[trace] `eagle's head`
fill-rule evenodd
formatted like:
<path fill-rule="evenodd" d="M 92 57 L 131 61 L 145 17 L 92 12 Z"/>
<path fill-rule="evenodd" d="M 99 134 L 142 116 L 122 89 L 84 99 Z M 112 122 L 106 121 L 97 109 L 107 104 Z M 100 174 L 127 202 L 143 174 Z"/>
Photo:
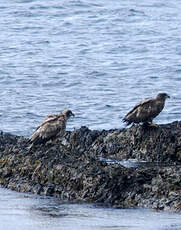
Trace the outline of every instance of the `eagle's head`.
<path fill-rule="evenodd" d="M 164 102 L 167 98 L 171 98 L 170 97 L 167 93 L 159 93 L 156 98 L 156 99 L 160 100 L 164 100 Z"/>
<path fill-rule="evenodd" d="M 65 109 L 63 111 L 62 109 L 62 113 L 61 111 L 62 115 L 63 115 L 67 118 L 65 119 L 69 119 L 71 116 L 75 116 L 72 112 L 71 110 Z"/>

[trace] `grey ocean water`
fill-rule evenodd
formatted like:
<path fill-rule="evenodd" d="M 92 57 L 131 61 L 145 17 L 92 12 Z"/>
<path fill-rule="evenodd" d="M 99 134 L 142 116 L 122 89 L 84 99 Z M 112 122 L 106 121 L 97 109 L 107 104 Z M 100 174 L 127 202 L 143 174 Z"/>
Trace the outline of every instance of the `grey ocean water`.
<path fill-rule="evenodd" d="M 8 0 L 4 1 L 0 0 L 0 119 L 0 129 L 7 132 L 28 137 L 45 115 L 58 112 L 64 108 L 70 108 L 77 116 L 70 121 L 67 128 L 70 130 L 85 125 L 92 129 L 106 129 L 123 127 L 121 119 L 132 106 L 144 97 L 154 96 L 159 92 L 167 92 L 171 97 L 162 113 L 154 120 L 158 123 L 166 123 L 181 119 L 180 107 L 181 97 L 180 91 L 181 80 L 181 0 L 127 0 L 123 1 L 101 0 L 94 1 L 90 0 Z M 170 214 L 156 213 L 146 210 L 115 210 L 86 205 L 75 205 L 61 204 L 57 200 L 14 193 L 0 188 L 0 226 L 6 226 L 6 229 L 53 229 L 137 229 L 172 229 L 176 230 L 181 228 L 180 216 Z"/>
<path fill-rule="evenodd" d="M 2 189 L 0 191 L 0 229 L 12 230 L 89 230 L 103 230 L 107 229 L 114 230 L 162 230 L 181 230 L 181 223 L 180 214 L 176 214 L 164 212 L 157 212 L 145 209 L 125 209 L 123 210 L 107 208 L 90 204 L 66 204 L 57 199 L 19 193 L 14 192 Z"/>

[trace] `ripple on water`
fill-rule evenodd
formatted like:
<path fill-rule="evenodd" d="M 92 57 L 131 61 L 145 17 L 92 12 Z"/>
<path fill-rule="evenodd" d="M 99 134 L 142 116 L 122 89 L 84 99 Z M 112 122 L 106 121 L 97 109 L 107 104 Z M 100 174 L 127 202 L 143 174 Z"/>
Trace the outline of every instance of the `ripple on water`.
<path fill-rule="evenodd" d="M 55 230 L 60 228 L 66 230 L 70 229 L 77 230 L 90 229 L 95 229 L 95 230 L 108 228 L 112 230 L 119 229 L 125 229 L 160 230 L 164 229 L 175 230 L 180 230 L 181 224 L 180 215 L 166 212 L 157 212 L 144 209 L 117 209 L 107 208 L 101 205 L 85 204 L 74 204 L 62 202 L 61 200 L 54 198 L 40 196 L 27 194 L 18 193 L 0 188 L 0 203 L 2 204 L 0 207 L 0 217 L 1 227 L 6 227 L 7 230 L 13 229 L 18 230 L 23 226 L 26 230 L 40 229 L 47 230 L 51 229 Z"/>
<path fill-rule="evenodd" d="M 90 128 L 98 129 L 109 128 L 119 128 L 123 125 L 121 119 L 129 110 L 132 106 L 139 102 L 142 98 L 154 96 L 159 92 L 164 91 L 173 96 L 162 113 L 154 120 L 158 123 L 168 123 L 180 118 L 179 110 L 180 106 L 179 90 L 180 86 L 180 60 L 179 56 L 180 44 L 179 39 L 181 31 L 179 23 L 181 17 L 179 10 L 180 2 L 175 3 L 170 1 L 166 3 L 160 3 L 153 1 L 134 2 L 130 5 L 128 1 L 123 2 L 99 1 L 93 2 L 89 0 L 81 1 L 55 1 L 35 1 L 21 1 L 2 3 L 1 8 L 3 8 L 2 15 L 0 22 L 2 32 L 0 36 L 1 61 L 0 66 L 0 80 L 1 110 L 1 130 L 28 136 L 45 115 L 59 111 L 63 108 L 71 108 L 75 113 L 79 114 L 78 118 L 74 118 L 68 125 L 68 129 L 78 128 L 82 125 L 86 125 Z M 105 105 L 110 105 L 109 109 Z"/>

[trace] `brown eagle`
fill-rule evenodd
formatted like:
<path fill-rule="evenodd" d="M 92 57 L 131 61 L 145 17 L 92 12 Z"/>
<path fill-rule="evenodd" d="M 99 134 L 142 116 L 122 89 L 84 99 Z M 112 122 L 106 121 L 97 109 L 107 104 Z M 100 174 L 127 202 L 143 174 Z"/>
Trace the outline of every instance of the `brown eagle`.
<path fill-rule="evenodd" d="M 148 124 L 151 123 L 152 125 L 152 121 L 163 109 L 165 104 L 165 100 L 170 97 L 168 94 L 164 93 L 160 93 L 155 97 L 157 98 L 146 98 L 139 103 L 140 104 L 135 105 L 133 109 L 127 113 L 125 117 L 124 116 L 123 121 L 127 123 L 127 125 L 131 124 L 132 123 L 144 123 Z"/>
<path fill-rule="evenodd" d="M 66 110 L 62 110 L 60 114 L 54 114 L 46 116 L 44 120 L 37 128 L 33 133 L 29 139 L 29 141 L 31 144 L 29 148 L 30 149 L 35 145 L 37 144 L 46 143 L 47 141 L 56 139 L 57 136 L 63 137 L 63 136 L 65 133 L 67 120 L 72 116 L 74 116 L 74 115 L 71 110 L 70 110 L 64 109 Z"/>

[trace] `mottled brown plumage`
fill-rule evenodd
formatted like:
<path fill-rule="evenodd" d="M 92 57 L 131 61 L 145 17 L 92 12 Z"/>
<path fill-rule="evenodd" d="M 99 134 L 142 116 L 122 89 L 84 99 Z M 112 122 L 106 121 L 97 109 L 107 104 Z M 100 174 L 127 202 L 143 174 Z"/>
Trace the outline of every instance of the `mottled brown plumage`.
<path fill-rule="evenodd" d="M 123 119 L 123 121 L 127 123 L 127 125 L 131 124 L 132 123 L 152 123 L 152 121 L 163 109 L 165 104 L 165 100 L 170 97 L 165 93 L 160 93 L 155 97 L 157 98 L 147 98 L 143 100 L 132 109 Z"/>
<path fill-rule="evenodd" d="M 35 145 L 38 144 L 44 143 L 50 140 L 54 140 L 57 136 L 63 137 L 63 136 L 65 133 L 67 120 L 73 115 L 74 115 L 71 110 L 64 109 L 60 114 L 54 114 L 46 116 L 46 117 L 43 122 L 39 125 L 35 131 L 34 131 L 29 140 L 31 144 L 30 148 Z"/>

